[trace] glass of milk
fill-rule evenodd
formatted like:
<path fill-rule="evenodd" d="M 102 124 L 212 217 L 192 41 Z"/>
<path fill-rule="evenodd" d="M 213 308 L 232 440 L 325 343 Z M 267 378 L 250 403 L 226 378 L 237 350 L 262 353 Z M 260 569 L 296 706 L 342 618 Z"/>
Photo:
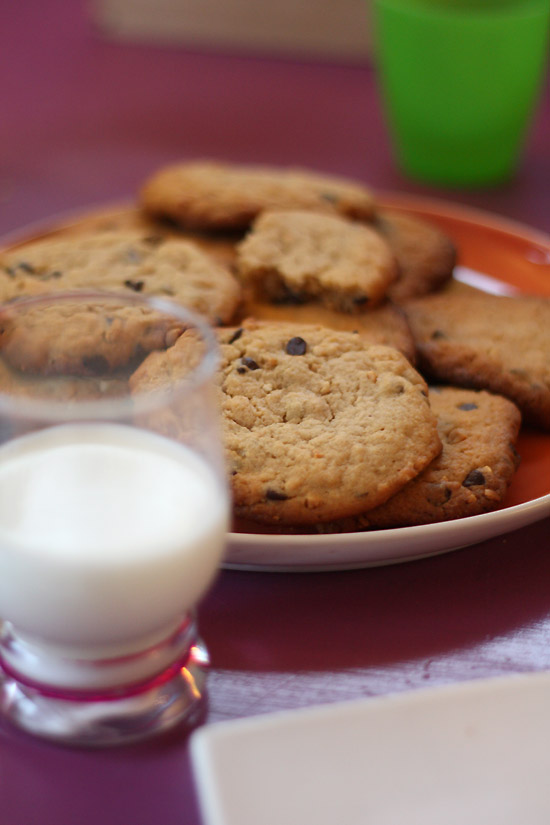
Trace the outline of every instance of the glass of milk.
<path fill-rule="evenodd" d="M 215 576 L 223 552 L 229 509 L 218 418 L 216 337 L 204 321 L 170 302 L 140 296 L 79 292 L 22 299 L 0 308 L 0 713 L 25 731 L 62 742 L 83 745 L 111 745 L 147 737 L 182 723 L 194 724 L 201 718 L 208 653 L 198 634 L 193 610 Z M 154 360 L 182 334 L 191 344 L 172 370 L 158 370 Z"/>

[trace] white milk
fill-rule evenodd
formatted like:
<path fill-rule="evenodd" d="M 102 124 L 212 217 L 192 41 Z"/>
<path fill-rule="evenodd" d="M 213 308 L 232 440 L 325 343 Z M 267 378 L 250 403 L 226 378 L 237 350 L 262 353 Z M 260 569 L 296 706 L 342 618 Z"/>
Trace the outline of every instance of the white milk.
<path fill-rule="evenodd" d="M 55 427 L 14 440 L 0 448 L 0 617 L 11 622 L 24 639 L 41 641 L 83 657 L 112 656 L 138 649 L 163 637 L 198 600 L 210 582 L 221 557 L 228 517 L 225 489 L 206 462 L 189 449 L 147 431 L 111 424 L 80 424 Z"/>

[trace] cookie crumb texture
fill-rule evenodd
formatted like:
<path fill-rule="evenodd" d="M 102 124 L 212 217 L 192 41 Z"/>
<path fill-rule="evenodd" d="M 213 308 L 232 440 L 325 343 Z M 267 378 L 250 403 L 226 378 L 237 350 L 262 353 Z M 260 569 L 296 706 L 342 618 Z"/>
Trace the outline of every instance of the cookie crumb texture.
<path fill-rule="evenodd" d="M 381 504 L 429 464 L 441 448 L 435 416 L 430 409 L 425 382 L 402 355 L 389 347 L 371 346 L 352 333 L 331 331 L 322 327 L 248 322 L 238 329 L 219 330 L 222 357 L 221 379 L 224 437 L 236 516 L 268 524 L 312 524 L 358 514 Z M 184 335 L 172 349 L 172 356 L 186 344 Z"/>
<path fill-rule="evenodd" d="M 144 210 L 151 215 L 168 217 L 185 227 L 196 229 L 246 229 L 258 214 L 268 209 L 304 209 L 343 215 L 362 220 L 370 220 L 374 212 L 374 198 L 370 189 L 357 182 L 304 169 L 280 168 L 267 166 L 237 165 L 203 161 L 171 165 L 156 172 L 143 186 L 140 195 L 140 203 Z"/>
<path fill-rule="evenodd" d="M 340 311 L 357 313 L 379 305 L 385 297 L 389 286 L 397 276 L 397 263 L 389 247 L 380 234 L 370 227 L 341 217 L 297 210 L 264 212 L 255 222 L 250 232 L 238 248 L 237 262 L 240 275 L 245 282 L 252 283 L 259 294 L 274 302 L 295 304 L 316 300 L 328 307 Z"/>

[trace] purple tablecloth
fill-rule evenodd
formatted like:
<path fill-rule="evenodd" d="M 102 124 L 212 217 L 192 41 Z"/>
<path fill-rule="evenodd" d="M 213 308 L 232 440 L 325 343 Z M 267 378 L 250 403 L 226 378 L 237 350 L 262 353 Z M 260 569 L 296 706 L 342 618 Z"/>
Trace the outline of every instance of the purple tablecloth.
<path fill-rule="evenodd" d="M 503 186 L 476 191 L 450 191 L 421 186 L 406 179 L 394 168 L 372 69 L 365 65 L 348 65 L 120 44 L 104 40 L 91 28 L 82 2 L 21 0 L 4 9 L 0 57 L 0 234 L 62 212 L 133 198 L 142 180 L 160 165 L 181 158 L 205 157 L 312 167 L 361 179 L 378 189 L 434 196 L 486 209 L 548 231 L 550 227 L 550 97 L 544 93 L 517 178 Z M 223 719 L 469 679 L 550 667 L 550 523 L 546 521 L 468 549 L 414 563 L 358 571 L 291 575 L 224 571 L 200 607 L 200 625 L 213 659 L 207 724 Z M 9 730 L 0 731 L 0 821 L 9 825 L 155 825 L 200 824 L 185 735 L 113 751 L 74 751 L 41 743 Z"/>

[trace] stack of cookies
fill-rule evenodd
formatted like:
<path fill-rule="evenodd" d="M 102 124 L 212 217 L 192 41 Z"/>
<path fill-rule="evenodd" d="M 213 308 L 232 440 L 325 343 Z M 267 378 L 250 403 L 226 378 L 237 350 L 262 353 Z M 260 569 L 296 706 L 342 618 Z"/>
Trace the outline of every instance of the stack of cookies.
<path fill-rule="evenodd" d="M 0 299 L 4 302 L 53 290 L 95 288 L 163 296 L 203 314 L 217 330 L 221 353 L 219 384 L 228 473 L 236 519 L 281 532 L 350 531 L 431 523 L 490 511 L 501 505 L 518 464 L 515 445 L 522 420 L 544 429 L 550 429 L 550 300 L 501 297 L 456 288 L 452 277 L 457 253 L 450 238 L 423 220 L 378 206 L 375 195 L 363 184 L 306 171 L 197 162 L 162 169 L 143 184 L 135 208 L 94 216 L 47 238 L 6 251 L 0 259 Z M 192 351 L 193 338 L 180 330 L 157 341 L 146 341 L 132 328 L 133 358 L 139 348 L 141 362 L 130 377 L 131 388 L 141 391 L 158 384 L 158 376 L 176 381 Z M 1 338 L 0 388 L 18 392 L 48 372 L 48 349 L 40 345 L 41 358 L 17 360 L 18 348 Z M 93 380 L 93 368 L 75 359 L 75 376 Z M 111 368 L 116 383 L 118 361 Z"/>

